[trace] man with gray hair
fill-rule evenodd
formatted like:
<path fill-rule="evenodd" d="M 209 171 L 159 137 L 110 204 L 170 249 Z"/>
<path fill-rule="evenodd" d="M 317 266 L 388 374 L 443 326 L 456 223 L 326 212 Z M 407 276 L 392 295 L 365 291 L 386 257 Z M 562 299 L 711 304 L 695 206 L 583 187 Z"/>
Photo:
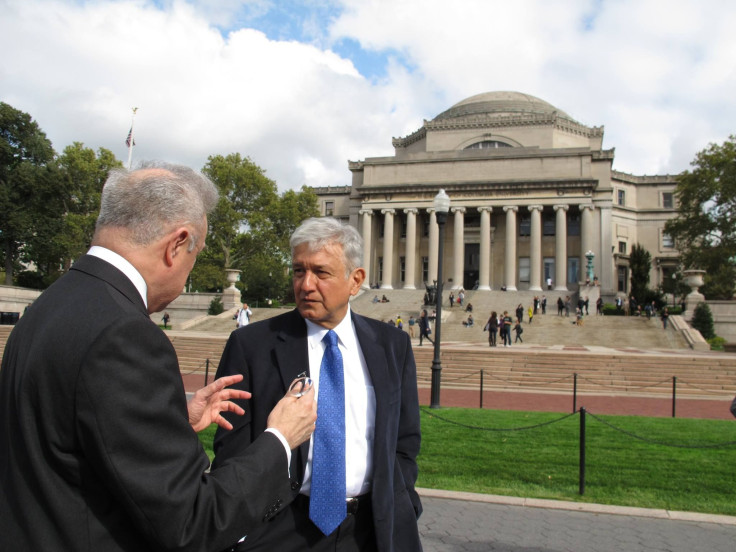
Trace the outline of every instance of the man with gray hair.
<path fill-rule="evenodd" d="M 245 392 L 224 388 L 242 378 L 223 378 L 206 387 L 187 403 L 175 351 L 170 341 L 150 318 L 180 294 L 207 235 L 207 214 L 217 202 L 217 188 L 202 175 L 184 167 L 151 163 L 136 171 L 114 170 L 103 188 L 100 213 L 90 251 L 34 302 L 12 331 L 5 349 L 0 379 L 0 550 L 217 551 L 264 522 L 292 501 L 288 468 L 292 449 L 310 438 L 317 415 L 312 393 L 276 401 L 266 423 L 268 428 L 249 450 L 208 473 L 209 460 L 195 433 L 214 422 L 230 428 L 219 412 L 244 413 L 231 399 L 249 397 Z"/>
<path fill-rule="evenodd" d="M 318 405 L 318 419 L 312 440 L 300 446 L 292 458 L 290 471 L 295 498 L 289 508 L 233 546 L 229 550 L 287 551 L 421 551 L 417 522 L 423 508 L 414 487 L 417 476 L 416 458 L 420 447 L 420 428 L 415 363 L 408 334 L 384 323 L 358 315 L 350 310 L 349 300 L 359 292 L 366 276 L 362 263 L 362 239 L 355 229 L 333 218 L 309 218 L 290 237 L 296 310 L 233 331 L 219 363 L 218 376 L 245 375 L 239 388 L 252 392 L 244 417 L 231 420 L 235 428 L 230 432 L 218 431 L 215 438 L 215 468 L 246 452 L 266 428 L 266 415 L 296 376 L 308 376 L 314 381 Z"/>

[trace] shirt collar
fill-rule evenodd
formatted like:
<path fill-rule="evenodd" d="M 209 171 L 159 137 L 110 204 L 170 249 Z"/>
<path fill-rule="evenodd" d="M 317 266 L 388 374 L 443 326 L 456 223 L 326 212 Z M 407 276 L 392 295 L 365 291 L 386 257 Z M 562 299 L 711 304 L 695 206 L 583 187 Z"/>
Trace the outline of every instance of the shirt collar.
<path fill-rule="evenodd" d="M 339 341 L 344 347 L 349 348 L 356 340 L 353 326 L 350 306 L 349 305 L 346 314 L 342 320 L 333 330 L 338 336 Z M 309 320 L 304 319 L 307 326 L 307 336 L 310 343 L 316 344 L 320 343 L 329 330 Z"/>
<path fill-rule="evenodd" d="M 87 254 L 97 257 L 111 264 L 125 275 L 135 287 L 139 293 L 146 307 L 148 307 L 147 298 L 147 285 L 143 277 L 131 263 L 119 254 L 111 250 L 101 246 L 92 246 L 89 250 Z"/>

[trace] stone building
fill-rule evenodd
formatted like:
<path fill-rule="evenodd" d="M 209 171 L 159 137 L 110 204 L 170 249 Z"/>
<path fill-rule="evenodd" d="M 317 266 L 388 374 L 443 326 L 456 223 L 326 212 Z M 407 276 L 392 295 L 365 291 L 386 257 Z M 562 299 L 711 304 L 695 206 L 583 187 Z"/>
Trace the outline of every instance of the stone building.
<path fill-rule="evenodd" d="M 603 149 L 603 127 L 590 127 L 578 122 L 565 112 L 536 97 L 516 92 L 489 92 L 462 100 L 407 136 L 393 139 L 395 155 L 348 162 L 352 177 L 352 186 L 315 188 L 323 213 L 347 220 L 364 235 L 367 283 L 386 289 L 420 289 L 437 279 L 438 229 L 432 199 L 442 188 L 452 198 L 445 228 L 443 275 L 446 289 L 557 290 L 575 291 L 588 277 L 586 253 L 592 252 L 593 281 L 597 280 L 604 299 L 629 291 L 629 253 L 636 242 L 652 254 L 653 263 L 649 286 L 670 288 L 679 258 L 672 239 L 663 232 L 665 221 L 675 215 L 675 176 L 639 176 L 613 171 L 614 149 Z"/>

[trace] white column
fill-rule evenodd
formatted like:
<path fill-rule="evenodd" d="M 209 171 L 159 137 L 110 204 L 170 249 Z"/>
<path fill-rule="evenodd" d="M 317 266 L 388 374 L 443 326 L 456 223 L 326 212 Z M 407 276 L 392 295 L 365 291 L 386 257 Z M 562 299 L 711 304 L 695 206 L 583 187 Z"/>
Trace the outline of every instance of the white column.
<path fill-rule="evenodd" d="M 392 283 L 393 269 L 393 227 L 395 209 L 382 209 L 381 212 L 384 216 L 383 258 L 382 280 L 381 289 L 393 289 Z"/>
<path fill-rule="evenodd" d="M 541 213 L 543 209 L 543 205 L 532 205 L 528 207 L 531 215 L 530 250 L 530 285 L 529 290 L 534 291 L 541 291 L 542 267 L 542 240 Z"/>
<path fill-rule="evenodd" d="M 516 214 L 518 210 L 518 206 L 504 206 L 503 209 L 506 213 L 506 236 L 504 262 L 504 283 L 507 291 L 516 291 L 516 267 L 517 263 L 516 252 L 517 241 Z"/>
<path fill-rule="evenodd" d="M 452 289 L 459 289 L 463 288 L 464 274 L 464 219 L 465 207 L 454 207 L 451 210 L 454 215 L 454 239 L 453 243 L 454 251 L 454 261 L 453 284 Z"/>
<path fill-rule="evenodd" d="M 430 215 L 429 228 L 429 241 L 428 264 L 428 280 L 427 284 L 431 285 L 437 278 L 439 243 L 439 229 L 434 208 L 428 208 L 427 211 Z"/>
<path fill-rule="evenodd" d="M 491 228 L 490 223 L 492 207 L 487 206 L 477 208 L 481 215 L 480 241 L 479 278 L 479 285 L 478 290 L 490 290 L 490 272 L 491 238 L 490 232 Z"/>
<path fill-rule="evenodd" d="M 599 279 L 602 293 L 607 294 L 614 294 L 616 290 L 615 282 L 617 281 L 614 272 L 613 254 L 612 249 L 613 245 L 612 226 L 612 202 L 597 203 L 600 210 L 600 251 L 595 253 L 600 267 L 599 274 Z"/>
<path fill-rule="evenodd" d="M 419 211 L 415 208 L 403 209 L 407 217 L 405 264 L 405 276 L 404 289 L 408 289 L 412 290 L 416 289 L 415 283 L 416 261 L 416 216 Z"/>
<path fill-rule="evenodd" d="M 372 228 L 372 219 L 373 211 L 370 209 L 362 209 L 358 212 L 362 217 L 362 221 L 363 253 L 363 267 L 366 273 L 366 276 L 362 286 L 363 289 L 369 289 L 371 280 L 370 271 L 372 252 L 371 234 Z"/>
<path fill-rule="evenodd" d="M 587 259 L 585 255 L 588 251 L 593 249 L 593 204 L 583 204 L 579 206 L 581 214 L 581 229 L 580 227 L 581 243 L 580 260 L 581 272 L 584 276 L 580 279 L 584 282 L 587 277 Z M 598 266 L 599 260 L 597 257 L 593 259 L 594 267 Z M 596 270 L 593 271 L 597 274 Z"/>
<path fill-rule="evenodd" d="M 569 207 L 568 205 L 554 205 L 553 207 L 556 212 L 555 269 L 555 290 L 563 291 L 567 291 L 566 281 L 567 257 L 567 228 L 566 213 Z"/>

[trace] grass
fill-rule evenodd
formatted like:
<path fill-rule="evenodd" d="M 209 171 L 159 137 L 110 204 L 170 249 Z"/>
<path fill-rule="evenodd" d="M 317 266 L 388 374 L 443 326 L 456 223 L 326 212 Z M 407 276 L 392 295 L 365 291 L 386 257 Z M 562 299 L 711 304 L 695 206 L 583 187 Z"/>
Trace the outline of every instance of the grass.
<path fill-rule="evenodd" d="M 736 515 L 736 502 L 732 499 L 736 481 L 736 423 L 732 421 L 610 416 L 586 416 L 586 475 L 584 496 L 579 494 L 579 450 L 580 416 L 549 413 L 446 408 L 436 411 L 422 408 L 422 450 L 419 457 L 419 487 L 533 498 L 540 498 L 731 515 Z M 214 428 L 200 434 L 206 449 L 214 434 Z M 716 448 L 685 448 L 724 443 L 732 445 Z M 622 431 L 654 441 L 644 442 Z M 666 446 L 656 442 L 679 445 Z"/>

